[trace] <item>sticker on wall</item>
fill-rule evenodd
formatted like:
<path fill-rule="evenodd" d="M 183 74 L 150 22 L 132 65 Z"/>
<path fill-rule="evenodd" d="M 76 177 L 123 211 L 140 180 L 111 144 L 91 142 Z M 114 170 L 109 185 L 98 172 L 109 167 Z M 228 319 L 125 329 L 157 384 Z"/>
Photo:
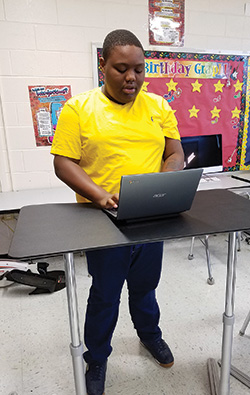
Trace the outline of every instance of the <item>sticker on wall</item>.
<path fill-rule="evenodd" d="M 184 45 L 184 16 L 185 0 L 149 0 L 149 43 L 153 45 L 162 45 L 175 46 L 179 47 Z"/>
<path fill-rule="evenodd" d="M 67 100 L 71 97 L 71 87 L 68 85 L 57 86 L 53 86 L 49 85 L 45 86 L 28 86 L 29 92 L 30 102 L 32 114 L 35 137 L 37 146 L 47 146 L 52 144 L 53 138 L 57 124 L 58 119 L 62 109 Z"/>

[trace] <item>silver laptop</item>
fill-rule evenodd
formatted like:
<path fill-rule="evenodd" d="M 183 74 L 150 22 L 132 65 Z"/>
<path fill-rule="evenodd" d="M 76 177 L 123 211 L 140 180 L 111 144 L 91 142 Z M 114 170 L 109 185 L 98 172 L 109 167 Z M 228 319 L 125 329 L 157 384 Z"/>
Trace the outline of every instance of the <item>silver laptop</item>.
<path fill-rule="evenodd" d="M 158 218 L 177 215 L 190 209 L 204 169 L 187 169 L 179 171 L 131 175 L 122 176 L 121 180 L 119 198 L 119 205 L 117 209 L 103 210 L 110 216 L 117 221 L 133 221 L 153 219 Z"/>

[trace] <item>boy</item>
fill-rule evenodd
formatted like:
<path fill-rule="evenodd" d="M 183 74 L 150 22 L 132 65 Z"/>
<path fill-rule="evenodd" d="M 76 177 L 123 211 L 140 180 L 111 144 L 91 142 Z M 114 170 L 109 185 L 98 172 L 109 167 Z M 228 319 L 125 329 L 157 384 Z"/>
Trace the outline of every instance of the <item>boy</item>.
<path fill-rule="evenodd" d="M 77 193 L 77 202 L 91 201 L 101 208 L 117 207 L 119 200 L 119 185 L 121 175 L 181 170 L 184 164 L 183 153 L 175 116 L 167 102 L 161 96 L 141 91 L 145 75 L 144 52 L 142 45 L 135 35 L 129 31 L 121 29 L 109 33 L 103 42 L 103 51 L 100 63 L 105 79 L 103 86 L 73 97 L 65 105 L 59 119 L 51 151 L 55 155 L 54 164 L 56 175 Z M 83 355 L 87 364 L 86 379 L 87 395 L 102 395 L 104 391 L 107 360 L 112 351 L 111 340 L 116 325 L 121 291 L 126 280 L 128 288 L 130 313 L 133 323 L 141 342 L 149 351 L 161 366 L 168 367 L 173 365 L 174 359 L 169 347 L 162 338 L 162 333 L 158 325 L 160 313 L 155 296 L 155 291 L 160 278 L 163 247 L 163 242 L 99 250 L 86 253 L 89 273 L 92 277 L 92 285 L 90 290 L 86 314 L 84 337 L 87 350 Z"/>

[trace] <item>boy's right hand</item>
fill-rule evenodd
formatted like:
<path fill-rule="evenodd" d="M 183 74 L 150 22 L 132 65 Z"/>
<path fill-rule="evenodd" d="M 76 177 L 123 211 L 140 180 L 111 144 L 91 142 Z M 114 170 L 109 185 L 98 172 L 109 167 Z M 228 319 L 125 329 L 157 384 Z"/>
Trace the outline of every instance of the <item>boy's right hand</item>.
<path fill-rule="evenodd" d="M 72 189 L 77 193 L 82 196 L 91 201 L 99 207 L 102 208 L 117 208 L 119 200 L 119 193 L 112 194 L 108 192 L 101 187 L 94 183 L 88 175 L 79 165 L 79 160 L 58 155 L 55 155 L 54 164 L 56 175 Z"/>
<path fill-rule="evenodd" d="M 97 201 L 93 202 L 101 208 L 105 208 L 108 209 L 112 208 L 116 208 L 118 207 L 119 199 L 119 195 L 118 193 L 112 194 L 106 193 L 102 198 Z"/>

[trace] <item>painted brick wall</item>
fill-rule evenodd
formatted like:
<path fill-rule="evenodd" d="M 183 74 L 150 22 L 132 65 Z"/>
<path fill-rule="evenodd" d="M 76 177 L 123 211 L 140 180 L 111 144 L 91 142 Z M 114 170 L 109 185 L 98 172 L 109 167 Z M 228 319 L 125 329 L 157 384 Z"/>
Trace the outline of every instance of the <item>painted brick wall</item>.
<path fill-rule="evenodd" d="M 0 191 L 19 190 L 33 188 L 48 188 L 62 184 L 54 175 L 49 147 L 36 147 L 29 101 L 28 85 L 58 85 L 67 84 L 72 86 L 72 95 L 93 88 L 92 43 L 101 43 L 108 32 L 117 28 L 130 29 L 138 35 L 146 49 L 155 49 L 148 44 L 148 0 L 5 0 L 0 0 Z M 228 52 L 250 52 L 250 17 L 245 15 L 245 0 L 186 0 L 185 50 L 206 50 Z M 161 49 L 168 50 L 167 46 Z"/>

